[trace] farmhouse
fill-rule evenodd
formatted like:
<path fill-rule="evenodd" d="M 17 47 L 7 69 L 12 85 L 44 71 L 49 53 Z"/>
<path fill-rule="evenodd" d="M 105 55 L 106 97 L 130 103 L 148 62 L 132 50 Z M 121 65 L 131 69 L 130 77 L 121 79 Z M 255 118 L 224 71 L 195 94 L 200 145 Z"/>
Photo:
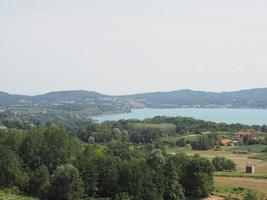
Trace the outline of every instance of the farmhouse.
<path fill-rule="evenodd" d="M 223 139 L 219 141 L 219 144 L 222 146 L 228 146 L 233 145 L 233 141 L 229 139 Z"/>
<path fill-rule="evenodd" d="M 244 131 L 237 132 L 235 135 L 235 139 L 240 143 L 242 143 L 247 140 L 255 140 L 257 139 L 257 135 L 255 131 L 249 130 L 242 130 Z"/>
<path fill-rule="evenodd" d="M 249 164 L 248 163 L 245 167 L 245 172 L 248 173 L 255 173 L 255 165 Z"/>

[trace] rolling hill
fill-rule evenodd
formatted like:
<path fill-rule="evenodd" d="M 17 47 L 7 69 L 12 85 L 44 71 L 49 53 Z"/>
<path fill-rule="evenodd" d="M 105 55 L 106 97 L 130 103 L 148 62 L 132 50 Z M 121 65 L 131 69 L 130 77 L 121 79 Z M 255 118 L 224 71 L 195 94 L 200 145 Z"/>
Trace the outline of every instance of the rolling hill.
<path fill-rule="evenodd" d="M 19 95 L 12 95 L 4 92 L 0 92 L 0 106 L 11 113 L 14 113 L 25 118 L 33 118 L 51 120 L 55 118 L 82 118 L 86 119 L 90 116 L 94 115 L 105 114 L 120 112 L 128 112 L 134 108 L 256 108 L 267 109 L 267 88 L 259 88 L 257 89 L 253 89 L 230 92 L 220 92 L 222 93 L 188 90 L 181 90 L 166 92 L 157 92 L 118 96 L 105 95 L 97 92 L 80 90 L 51 92 L 46 94 L 33 96 Z"/>

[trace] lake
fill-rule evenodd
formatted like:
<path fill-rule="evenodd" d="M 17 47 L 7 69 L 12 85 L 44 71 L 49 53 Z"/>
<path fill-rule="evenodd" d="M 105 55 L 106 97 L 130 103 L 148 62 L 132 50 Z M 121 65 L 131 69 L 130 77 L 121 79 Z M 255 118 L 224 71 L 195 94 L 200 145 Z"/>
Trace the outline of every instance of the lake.
<path fill-rule="evenodd" d="M 254 124 L 260 125 L 267 124 L 267 109 L 236 109 L 220 108 L 216 109 L 212 108 L 213 109 L 205 108 L 188 108 L 166 109 L 154 109 L 146 108 L 144 109 L 134 109 L 129 113 L 116 114 L 96 116 L 92 117 L 99 122 L 102 122 L 108 120 L 131 119 L 137 119 L 142 120 L 146 118 L 151 118 L 157 116 L 165 116 L 174 117 L 178 116 L 187 117 L 192 117 L 198 119 L 207 120 L 216 122 L 233 123 L 239 123 L 251 125 Z"/>

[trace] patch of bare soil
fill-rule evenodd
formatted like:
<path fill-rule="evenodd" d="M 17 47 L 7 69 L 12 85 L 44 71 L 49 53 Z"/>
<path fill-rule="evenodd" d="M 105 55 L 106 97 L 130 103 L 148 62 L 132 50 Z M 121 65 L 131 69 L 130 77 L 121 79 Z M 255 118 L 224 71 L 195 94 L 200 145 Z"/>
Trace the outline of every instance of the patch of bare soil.
<path fill-rule="evenodd" d="M 224 198 L 222 197 L 217 196 L 213 195 L 209 195 L 211 196 L 201 199 L 202 200 L 224 200 Z"/>

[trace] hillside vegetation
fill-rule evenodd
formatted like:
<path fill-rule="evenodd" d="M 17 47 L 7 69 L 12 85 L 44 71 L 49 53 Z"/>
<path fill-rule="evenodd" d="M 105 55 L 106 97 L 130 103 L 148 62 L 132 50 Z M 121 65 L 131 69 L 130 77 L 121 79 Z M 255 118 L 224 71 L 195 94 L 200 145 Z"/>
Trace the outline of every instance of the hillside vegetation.
<path fill-rule="evenodd" d="M 267 88 L 255 89 L 232 92 L 225 92 L 221 93 L 186 90 L 182 90 L 167 92 L 159 92 L 138 94 L 122 96 L 113 96 L 101 94 L 96 92 L 79 90 L 73 91 L 65 91 L 51 92 L 46 94 L 33 96 L 19 95 L 12 95 L 4 92 L 0 92 L 0 105 L 10 114 L 28 119 L 33 118 L 36 120 L 45 121 L 45 122 L 57 119 L 60 120 L 70 120 L 77 119 L 87 121 L 89 116 L 121 112 L 128 112 L 134 108 L 180 108 L 184 107 L 211 108 L 267 108 Z"/>

